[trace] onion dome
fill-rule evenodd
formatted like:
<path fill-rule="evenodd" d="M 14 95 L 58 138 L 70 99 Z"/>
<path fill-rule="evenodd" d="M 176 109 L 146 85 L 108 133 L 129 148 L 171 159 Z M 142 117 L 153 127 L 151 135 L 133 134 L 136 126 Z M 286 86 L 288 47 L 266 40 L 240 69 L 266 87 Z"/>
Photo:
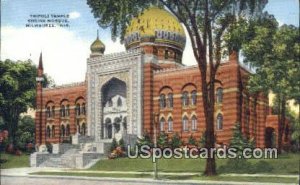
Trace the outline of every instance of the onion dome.
<path fill-rule="evenodd" d="M 129 49 L 138 47 L 141 45 L 146 45 L 150 43 L 156 45 L 162 45 L 174 47 L 176 49 L 183 51 L 186 42 L 186 38 L 184 30 L 182 26 L 176 17 L 169 12 L 161 8 L 153 6 L 147 9 L 138 16 L 131 21 L 126 30 L 124 40 L 126 49 Z"/>
<path fill-rule="evenodd" d="M 105 49 L 105 45 L 99 40 L 98 32 L 97 31 L 97 36 L 96 40 L 92 43 L 90 47 L 91 53 L 93 55 L 100 55 L 104 54 Z"/>

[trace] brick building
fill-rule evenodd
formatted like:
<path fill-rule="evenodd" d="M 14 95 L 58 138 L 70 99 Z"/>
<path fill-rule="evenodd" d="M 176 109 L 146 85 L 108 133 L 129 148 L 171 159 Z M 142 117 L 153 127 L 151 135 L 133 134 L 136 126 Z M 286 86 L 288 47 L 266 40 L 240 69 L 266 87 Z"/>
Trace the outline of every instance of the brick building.
<path fill-rule="evenodd" d="M 42 88 L 41 79 L 43 72 L 42 55 L 40 58 L 38 70 L 36 125 L 36 142 L 41 145 L 47 142 L 60 143 L 69 140 L 72 135 L 78 134 L 93 138 L 95 147 L 100 146 L 96 143 L 111 142 L 112 138 L 123 138 L 130 143 L 142 136 L 144 132 L 153 133 L 154 112 L 159 114 L 158 130 L 166 132 L 170 136 L 177 133 L 186 141 L 191 134 L 199 141 L 205 129 L 205 121 L 202 104 L 200 71 L 197 66 L 186 66 L 181 63 L 186 40 L 183 27 L 173 15 L 166 11 L 152 6 L 132 21 L 128 27 L 125 37 L 126 52 L 104 55 L 105 47 L 98 37 L 91 45 L 91 54 L 87 62 L 86 78 L 83 82 L 49 88 Z M 277 131 L 273 124 L 266 123 L 269 112 L 268 98 L 261 93 L 251 96 L 246 89 L 246 84 L 250 73 L 248 69 L 239 64 L 237 53 L 233 52 L 228 59 L 221 63 L 216 78 L 222 82 L 216 86 L 215 123 L 216 140 L 218 144 L 228 144 L 232 136 L 232 128 L 237 122 L 241 123 L 242 132 L 249 138 L 254 138 L 258 147 L 264 147 L 269 141 L 265 141 L 266 128 L 271 127 Z"/>

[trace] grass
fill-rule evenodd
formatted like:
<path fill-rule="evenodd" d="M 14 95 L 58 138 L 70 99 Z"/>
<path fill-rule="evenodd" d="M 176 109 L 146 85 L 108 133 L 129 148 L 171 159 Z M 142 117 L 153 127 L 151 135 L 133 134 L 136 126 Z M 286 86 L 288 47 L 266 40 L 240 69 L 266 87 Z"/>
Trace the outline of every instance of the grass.
<path fill-rule="evenodd" d="M 255 173 L 278 174 L 299 174 L 299 166 L 300 154 L 293 154 L 284 154 L 280 155 L 278 159 L 248 159 L 246 165 L 242 166 L 243 170 L 230 166 L 230 162 L 228 162 L 228 159 L 217 159 L 217 171 L 220 173 L 228 173 L 228 168 L 232 169 L 231 173 Z M 88 170 L 111 171 L 129 171 L 148 172 L 153 170 L 153 164 L 150 159 L 143 159 L 139 158 L 135 159 L 123 158 L 117 158 L 119 159 L 107 160 L 100 160 L 93 166 Z M 203 173 L 205 166 L 205 159 L 158 159 L 158 167 L 159 171 L 164 172 L 198 172 Z"/>
<path fill-rule="evenodd" d="M 4 153 L 0 153 L 0 169 L 15 168 L 28 167 L 30 166 L 29 159 L 30 161 L 30 156 L 26 154 L 23 154 L 20 156 L 13 155 Z"/>
<path fill-rule="evenodd" d="M 219 176 L 209 177 L 197 175 L 159 175 L 159 179 L 178 180 L 192 180 L 213 181 L 225 181 L 246 182 L 270 182 L 291 183 L 295 183 L 297 182 L 297 178 L 291 177 L 259 177 L 231 176 Z M 36 173 L 31 173 L 31 175 L 44 175 L 65 176 L 73 176 L 94 177 L 102 177 L 125 178 L 153 178 L 153 176 L 149 174 L 135 174 L 113 173 L 91 173 L 93 172 L 88 173 L 68 172 L 34 172 Z"/>

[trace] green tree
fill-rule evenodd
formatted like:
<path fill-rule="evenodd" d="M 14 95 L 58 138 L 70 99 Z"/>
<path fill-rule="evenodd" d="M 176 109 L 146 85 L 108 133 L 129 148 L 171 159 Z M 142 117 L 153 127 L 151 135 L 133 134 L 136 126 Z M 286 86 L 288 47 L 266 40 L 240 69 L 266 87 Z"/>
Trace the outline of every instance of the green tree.
<path fill-rule="evenodd" d="M 27 144 L 31 143 L 34 144 L 35 140 L 35 125 L 34 120 L 32 117 L 28 116 L 25 116 L 20 119 L 18 124 L 18 128 L 16 132 L 16 146 L 20 149 L 24 151 L 26 150 L 26 148 Z"/>
<path fill-rule="evenodd" d="M 239 17 L 246 17 L 250 18 L 260 14 L 267 1 L 255 0 L 243 0 L 239 1 L 231 0 L 222 1 L 218 0 L 190 0 L 188 1 L 178 0 L 109 0 L 105 1 L 101 0 L 87 0 L 87 3 L 91 8 L 95 18 L 98 18 L 97 23 L 104 28 L 110 27 L 113 41 L 120 35 L 121 41 L 123 41 L 126 28 L 132 18 L 151 5 L 155 4 L 170 11 L 185 27 L 189 35 L 193 50 L 193 53 L 198 64 L 199 70 L 201 77 L 201 88 L 206 131 L 206 148 L 213 149 L 215 144 L 214 135 L 214 116 L 215 90 L 216 74 L 222 58 L 225 52 L 222 43 L 225 42 L 224 37 L 226 33 L 233 29 L 229 29 L 232 25 L 239 21 Z M 205 175 L 216 175 L 216 167 L 214 154 L 207 159 Z M 231 53 L 233 48 L 227 47 L 227 53 Z"/>
<path fill-rule="evenodd" d="M 168 147 L 169 144 L 168 140 L 168 136 L 165 132 L 161 132 L 158 137 L 157 142 L 158 147 L 163 148 Z"/>
<path fill-rule="evenodd" d="M 37 69 L 35 65 L 30 60 L 26 61 L 16 61 L 6 60 L 4 61 L 0 61 L 0 116 L 2 117 L 5 124 L 4 126 L 9 132 L 10 142 L 16 145 L 16 132 L 18 128 L 19 118 L 20 114 L 26 112 L 29 107 L 35 107 L 36 88 L 36 84 L 35 79 L 37 75 Z M 46 81 L 43 86 L 46 86 L 48 82 L 46 76 Z"/>
<path fill-rule="evenodd" d="M 231 140 L 230 141 L 230 147 L 233 148 L 237 149 L 237 154 L 240 156 L 242 156 L 242 153 L 245 148 L 254 148 L 254 144 L 253 140 L 248 140 L 243 134 L 241 130 L 241 127 L 239 123 L 236 123 L 233 129 L 233 136 Z"/>
<path fill-rule="evenodd" d="M 170 146 L 174 149 L 175 148 L 179 148 L 182 144 L 182 143 L 181 139 L 178 133 L 176 132 L 172 137 L 170 142 Z"/>
<path fill-rule="evenodd" d="M 284 25 L 278 28 L 276 20 L 271 17 L 266 17 L 256 24 L 253 29 L 248 29 L 252 36 L 248 37 L 248 41 L 243 43 L 242 46 L 243 53 L 245 57 L 245 62 L 250 63 L 256 68 L 255 72 L 250 78 L 248 86 L 251 92 L 256 92 L 263 91 L 267 94 L 271 91 L 276 95 L 278 102 L 278 122 L 277 147 L 280 154 L 282 147 L 282 139 L 286 117 L 286 106 L 287 100 L 298 97 L 300 83 L 299 79 L 300 73 L 300 63 L 298 62 L 299 56 L 299 39 L 298 28 L 291 25 Z"/>
<path fill-rule="evenodd" d="M 188 139 L 188 144 L 196 146 L 197 145 L 197 141 L 196 140 L 193 136 L 192 134 L 191 134 Z"/>

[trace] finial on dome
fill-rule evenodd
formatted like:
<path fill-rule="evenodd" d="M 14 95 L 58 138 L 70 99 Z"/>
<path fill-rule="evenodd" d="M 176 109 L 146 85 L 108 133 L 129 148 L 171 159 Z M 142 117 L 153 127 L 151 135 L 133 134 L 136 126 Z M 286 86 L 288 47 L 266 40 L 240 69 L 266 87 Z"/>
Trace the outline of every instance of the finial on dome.
<path fill-rule="evenodd" d="M 92 43 L 90 48 L 91 52 L 91 57 L 98 56 L 100 56 L 104 54 L 105 49 L 105 45 L 100 41 L 99 36 L 99 30 L 97 30 L 97 36 L 96 40 Z"/>

